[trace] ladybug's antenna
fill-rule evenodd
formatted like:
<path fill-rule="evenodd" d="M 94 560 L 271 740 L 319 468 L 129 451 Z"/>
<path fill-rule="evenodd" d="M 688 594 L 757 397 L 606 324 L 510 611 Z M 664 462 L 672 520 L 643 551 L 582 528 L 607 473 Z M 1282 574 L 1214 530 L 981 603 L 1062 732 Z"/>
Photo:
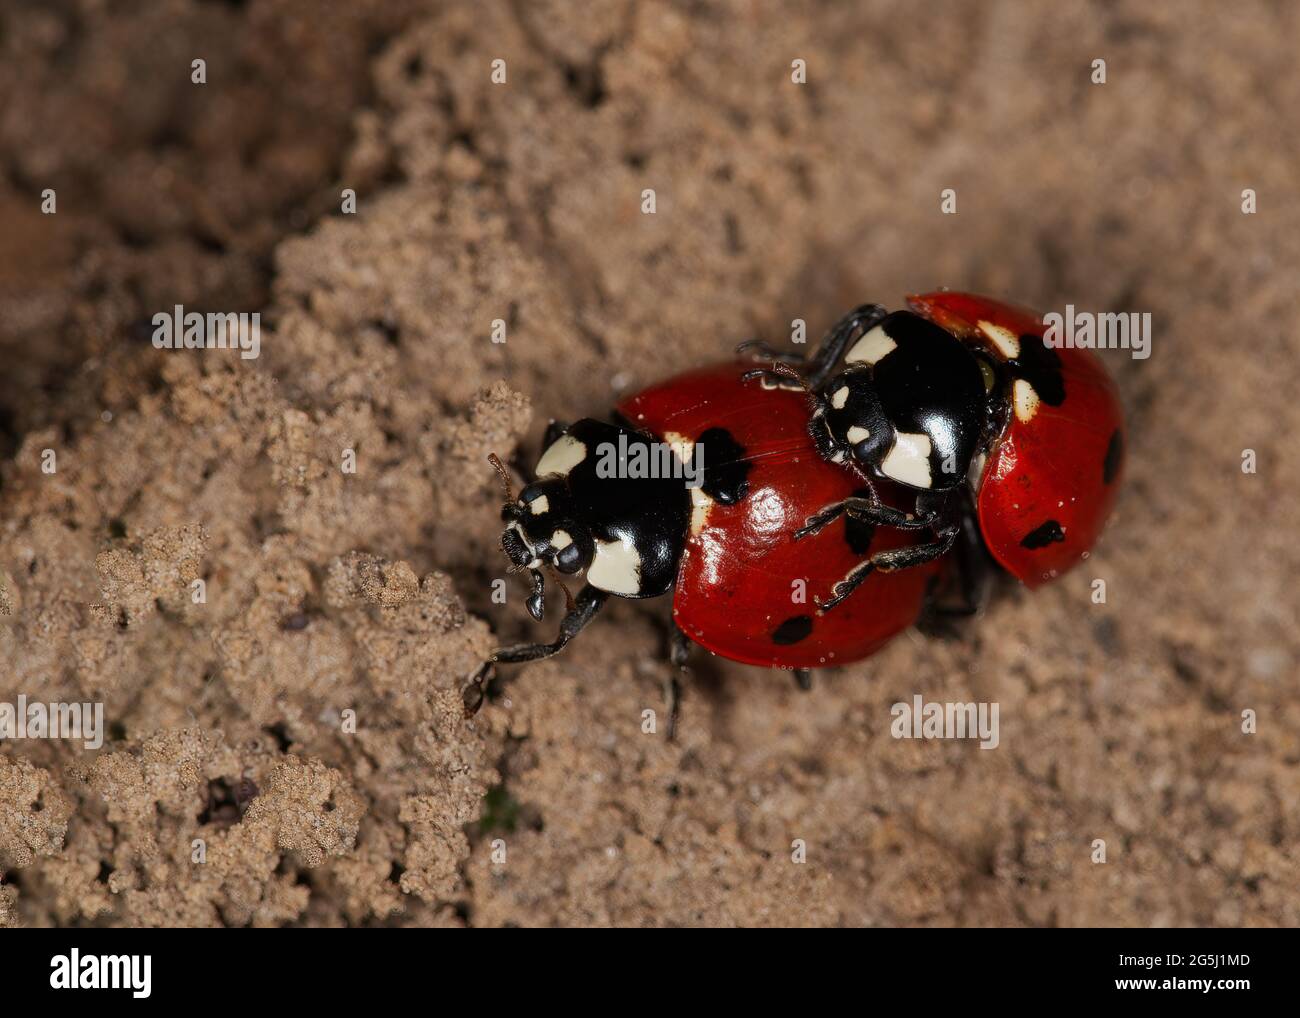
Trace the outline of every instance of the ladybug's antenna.
<path fill-rule="evenodd" d="M 507 502 L 514 502 L 516 499 L 509 474 L 499 457 L 494 452 L 488 455 L 488 460 L 499 475 Z"/>

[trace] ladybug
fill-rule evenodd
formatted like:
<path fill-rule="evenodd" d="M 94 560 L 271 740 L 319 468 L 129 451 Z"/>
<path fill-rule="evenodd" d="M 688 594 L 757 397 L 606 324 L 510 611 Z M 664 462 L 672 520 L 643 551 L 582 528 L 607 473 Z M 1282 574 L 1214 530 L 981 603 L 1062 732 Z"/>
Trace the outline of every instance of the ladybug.
<path fill-rule="evenodd" d="M 1032 588 L 1058 575 L 1087 554 L 1113 504 L 1124 455 L 1121 414 L 1114 386 L 1089 351 L 1047 347 L 1041 321 L 1032 312 L 973 295 L 942 292 L 909 297 L 909 311 L 864 305 L 839 320 L 810 359 L 747 342 L 738 349 L 750 358 L 687 372 L 621 400 L 609 421 L 551 422 L 532 481 L 515 495 L 504 467 L 492 457 L 506 489 L 502 546 L 514 569 L 530 572 L 529 613 L 540 622 L 545 608 L 546 573 L 585 577 L 552 642 L 502 647 L 476 672 L 466 693 L 467 709 L 476 709 L 494 664 L 540 660 L 558 652 L 589 624 L 609 597 L 647 598 L 673 593 L 672 662 L 682 668 L 691 643 L 740 662 L 792 670 L 806 689 L 811 667 L 860 661 L 926 614 L 972 614 L 978 607 L 989 557 Z M 942 604 L 937 592 L 956 586 L 960 604 Z"/>
<path fill-rule="evenodd" d="M 934 536 L 929 552 L 942 556 L 958 538 L 964 514 L 974 511 L 984 546 L 1001 566 L 1032 589 L 1060 575 L 1087 557 L 1113 507 L 1124 462 L 1123 414 L 1114 384 L 1090 349 L 1048 346 L 1043 322 L 1035 312 L 985 297 L 944 291 L 908 297 L 909 310 L 888 313 L 878 305 L 863 306 L 842 319 L 810 362 L 751 343 L 747 345 L 786 368 L 755 371 L 765 385 L 791 385 L 809 390 L 813 405 L 814 437 L 823 456 L 837 462 L 850 461 L 917 492 L 919 517 L 906 525 L 926 525 Z M 844 511 L 889 524 L 879 508 L 851 503 L 830 504 L 809 522 L 812 528 Z M 840 598 L 881 564 L 866 560 L 852 579 L 837 589 Z"/>

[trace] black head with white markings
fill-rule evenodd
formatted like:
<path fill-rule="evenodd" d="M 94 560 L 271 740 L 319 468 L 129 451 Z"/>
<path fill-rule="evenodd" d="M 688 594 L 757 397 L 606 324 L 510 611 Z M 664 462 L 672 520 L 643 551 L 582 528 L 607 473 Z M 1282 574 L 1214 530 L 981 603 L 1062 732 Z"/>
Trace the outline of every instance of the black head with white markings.
<path fill-rule="evenodd" d="M 994 366 L 947 331 L 909 311 L 894 312 L 861 336 L 845 354 L 844 368 L 815 391 L 814 435 L 832 458 L 851 458 L 878 474 L 918 490 L 946 491 L 963 484 L 988 422 L 997 380 Z"/>
<path fill-rule="evenodd" d="M 553 432 L 536 466 L 536 480 L 526 485 L 515 498 L 503 466 L 495 463 L 505 483 L 507 500 L 501 512 L 505 525 L 501 544 L 515 569 L 529 569 L 534 583 L 527 610 L 539 620 L 544 610 L 545 569 L 572 576 L 583 572 L 585 584 L 607 594 L 631 598 L 656 597 L 671 590 L 685 543 L 692 509 L 691 490 L 682 478 L 663 468 L 663 459 L 652 437 L 615 424 L 585 419 Z M 705 471 L 705 489 L 711 480 L 735 481 L 724 458 L 716 471 Z M 726 451 L 725 441 L 715 436 L 708 448 Z"/>
<path fill-rule="evenodd" d="M 564 478 L 543 478 L 524 487 L 516 499 L 511 493 L 507 476 L 502 471 L 507 497 L 501 513 L 505 526 L 500 542 L 514 569 L 528 569 L 532 578 L 533 590 L 527 601 L 528 612 L 538 621 L 543 617 L 545 605 L 545 580 L 543 569 L 549 567 L 562 574 L 574 575 L 591 565 L 595 545 L 590 529 L 582 521 Z"/>

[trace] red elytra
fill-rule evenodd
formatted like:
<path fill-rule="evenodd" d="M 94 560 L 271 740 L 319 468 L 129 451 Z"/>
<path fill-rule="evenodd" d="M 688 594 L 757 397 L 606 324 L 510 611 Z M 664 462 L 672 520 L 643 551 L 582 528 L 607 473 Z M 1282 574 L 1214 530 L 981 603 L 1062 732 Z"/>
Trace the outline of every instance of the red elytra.
<path fill-rule="evenodd" d="M 1027 421 L 1013 409 L 1003 434 L 992 444 L 977 495 L 978 522 L 987 547 L 997 562 L 1032 589 L 1050 581 L 1082 561 L 1094 545 L 1114 505 L 1122 473 L 1125 441 L 1122 410 L 1115 385 L 1091 349 L 1056 347 L 1063 399 L 1056 405 L 1041 400 Z M 955 292 L 934 292 L 907 297 L 910 308 L 1006 364 L 1011 361 L 1004 346 L 994 342 L 981 323 L 1001 328 L 1018 337 L 1043 337 L 1046 327 L 1035 311 L 982 296 Z"/>
<path fill-rule="evenodd" d="M 920 617 L 928 582 L 943 565 L 934 563 L 892 573 L 874 573 L 837 608 L 819 617 L 816 601 L 829 599 L 832 587 L 872 552 L 916 543 L 924 538 L 917 533 L 838 520 L 817 534 L 795 541 L 792 534 L 821 509 L 872 485 L 885 502 L 908 509 L 915 498 L 891 482 L 867 479 L 855 466 L 823 460 L 809 433 L 809 407 L 805 395 L 740 380 L 753 362 L 718 364 L 668 379 L 621 401 L 616 410 L 632 426 L 669 442 L 694 441 L 711 428 L 724 428 L 743 447 L 750 466 L 748 495 L 735 505 L 711 504 L 702 523 L 698 508 L 680 563 L 673 601 L 674 620 L 690 639 L 722 657 L 763 667 L 798 668 L 847 664 L 867 657 Z M 800 602 L 797 580 L 805 584 Z"/>

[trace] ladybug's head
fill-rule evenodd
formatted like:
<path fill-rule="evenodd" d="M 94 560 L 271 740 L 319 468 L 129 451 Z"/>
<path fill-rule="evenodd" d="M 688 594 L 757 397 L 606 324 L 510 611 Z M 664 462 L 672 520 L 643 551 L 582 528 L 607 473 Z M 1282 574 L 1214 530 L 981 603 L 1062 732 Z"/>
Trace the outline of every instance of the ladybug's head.
<path fill-rule="evenodd" d="M 539 621 L 543 616 L 545 583 L 542 567 L 549 566 L 563 574 L 575 574 L 590 566 L 595 550 L 594 538 L 573 502 L 567 482 L 563 477 L 547 477 L 524 486 L 518 498 L 505 502 L 501 517 L 506 524 L 502 537 L 502 546 L 513 567 L 531 571 L 534 591 L 526 603 L 530 614 Z"/>
<path fill-rule="evenodd" d="M 865 466 L 878 467 L 895 443 L 895 428 L 886 413 L 872 380 L 870 371 L 861 367 L 851 367 L 828 380 L 822 391 L 817 394 L 813 423 L 813 428 L 824 428 L 831 445 L 842 458 L 849 457 Z"/>

